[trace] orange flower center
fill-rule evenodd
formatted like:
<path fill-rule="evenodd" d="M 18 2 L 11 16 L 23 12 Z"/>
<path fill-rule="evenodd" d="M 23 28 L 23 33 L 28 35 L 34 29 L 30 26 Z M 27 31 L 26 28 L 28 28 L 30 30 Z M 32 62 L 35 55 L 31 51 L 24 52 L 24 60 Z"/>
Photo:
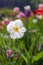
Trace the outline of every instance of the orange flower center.
<path fill-rule="evenodd" d="M 17 27 L 14 27 L 14 31 L 17 32 L 19 31 L 19 27 L 15 26 Z"/>

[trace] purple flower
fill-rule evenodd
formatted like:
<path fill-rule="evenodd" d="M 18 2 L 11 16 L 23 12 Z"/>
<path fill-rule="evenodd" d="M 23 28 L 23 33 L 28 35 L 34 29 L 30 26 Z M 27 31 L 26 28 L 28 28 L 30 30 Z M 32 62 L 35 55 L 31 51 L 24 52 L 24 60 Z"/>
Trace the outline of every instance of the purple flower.
<path fill-rule="evenodd" d="M 31 16 L 32 11 L 30 10 L 26 10 L 25 13 L 26 18 L 27 17 Z"/>

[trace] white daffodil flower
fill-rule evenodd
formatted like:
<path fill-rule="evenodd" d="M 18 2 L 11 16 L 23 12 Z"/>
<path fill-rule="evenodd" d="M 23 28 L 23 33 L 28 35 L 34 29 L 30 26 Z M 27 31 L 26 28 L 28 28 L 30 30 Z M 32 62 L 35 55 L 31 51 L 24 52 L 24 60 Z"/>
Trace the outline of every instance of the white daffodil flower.
<path fill-rule="evenodd" d="M 31 6 L 29 5 L 25 6 L 24 7 L 25 10 L 30 10 L 31 8 Z"/>
<path fill-rule="evenodd" d="M 22 21 L 20 19 L 16 19 L 18 20 L 12 21 L 7 25 L 7 31 L 10 33 L 10 37 L 13 39 L 22 38 L 23 37 L 25 32 L 26 32 L 26 29 L 23 25 Z"/>

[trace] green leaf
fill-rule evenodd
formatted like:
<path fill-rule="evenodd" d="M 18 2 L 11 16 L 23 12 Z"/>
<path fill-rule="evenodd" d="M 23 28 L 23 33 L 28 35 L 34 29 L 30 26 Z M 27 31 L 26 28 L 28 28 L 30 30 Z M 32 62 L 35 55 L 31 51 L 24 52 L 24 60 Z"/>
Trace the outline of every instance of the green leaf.
<path fill-rule="evenodd" d="M 23 54 L 21 55 L 23 59 L 24 59 L 27 64 L 28 62 L 28 60 Z"/>
<path fill-rule="evenodd" d="M 41 58 L 43 58 L 43 51 L 41 52 L 36 56 L 34 56 L 33 60 L 32 58 L 32 63 L 35 61 L 37 61 Z"/>

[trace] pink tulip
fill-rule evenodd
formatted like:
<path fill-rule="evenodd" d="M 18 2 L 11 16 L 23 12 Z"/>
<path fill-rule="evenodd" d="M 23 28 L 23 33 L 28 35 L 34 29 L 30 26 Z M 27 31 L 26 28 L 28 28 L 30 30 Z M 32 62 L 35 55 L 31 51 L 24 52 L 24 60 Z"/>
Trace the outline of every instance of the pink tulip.
<path fill-rule="evenodd" d="M 15 7 L 13 10 L 13 12 L 18 13 L 20 12 L 20 8 L 19 7 Z"/>

